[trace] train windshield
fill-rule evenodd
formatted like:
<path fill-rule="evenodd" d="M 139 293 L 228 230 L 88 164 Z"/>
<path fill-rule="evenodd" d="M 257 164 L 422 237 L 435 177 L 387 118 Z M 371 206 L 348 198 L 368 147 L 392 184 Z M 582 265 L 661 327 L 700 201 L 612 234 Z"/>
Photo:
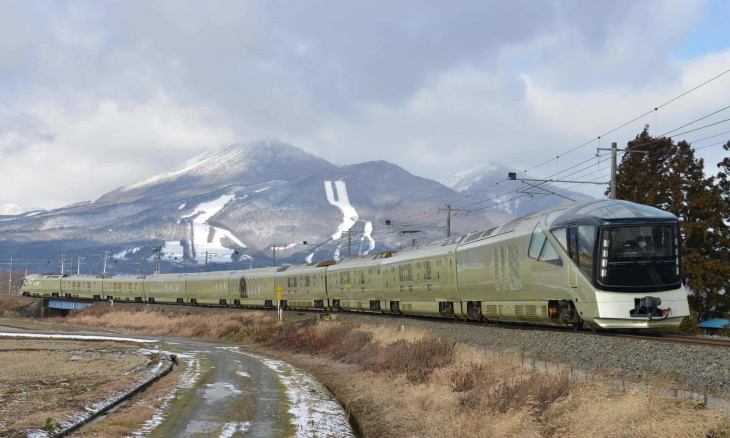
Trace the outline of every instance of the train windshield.
<path fill-rule="evenodd" d="M 676 288 L 680 285 L 680 272 L 678 230 L 676 225 L 663 224 L 659 225 L 619 226 L 602 228 L 599 253 L 598 282 L 604 289 L 620 291 L 658 291 Z"/>

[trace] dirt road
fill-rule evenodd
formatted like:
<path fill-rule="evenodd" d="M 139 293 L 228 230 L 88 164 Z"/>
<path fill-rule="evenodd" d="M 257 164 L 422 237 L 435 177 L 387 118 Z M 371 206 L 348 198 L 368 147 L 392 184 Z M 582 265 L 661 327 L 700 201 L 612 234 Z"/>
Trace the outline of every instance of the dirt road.
<path fill-rule="evenodd" d="M 342 408 L 334 401 L 329 393 L 310 376 L 282 362 L 258 356 L 247 351 L 246 347 L 180 338 L 166 338 L 162 349 L 178 355 L 178 360 L 188 363 L 187 385 L 179 390 L 164 412 L 160 412 L 134 435 L 142 437 L 232 437 L 335 436 L 340 437 L 353 436 Z M 159 337 L 136 335 L 78 332 L 25 330 L 0 326 L 0 332 L 20 332 L 51 335 L 60 334 L 81 337 L 91 335 L 109 337 L 120 336 L 159 341 Z"/>

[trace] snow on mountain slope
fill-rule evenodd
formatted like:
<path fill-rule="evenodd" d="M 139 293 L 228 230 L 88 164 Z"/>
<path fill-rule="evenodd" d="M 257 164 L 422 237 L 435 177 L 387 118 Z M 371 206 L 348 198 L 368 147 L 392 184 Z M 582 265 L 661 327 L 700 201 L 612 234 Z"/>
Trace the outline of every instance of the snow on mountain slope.
<path fill-rule="evenodd" d="M 458 192 L 462 192 L 479 183 L 486 175 L 494 173 L 501 167 L 495 163 L 483 163 L 469 169 L 457 173 L 441 181 L 445 186 L 449 187 Z"/>
<path fill-rule="evenodd" d="M 343 233 L 352 229 L 353 225 L 359 221 L 359 216 L 356 210 L 350 203 L 345 181 L 324 181 L 325 189 L 327 200 L 330 204 L 339 208 L 343 215 L 342 222 L 338 225 L 337 230 L 331 237 L 332 240 L 338 240 L 342 238 Z M 375 246 L 375 242 L 372 236 L 372 222 L 368 221 L 364 221 L 364 230 L 358 250 L 357 255 L 364 255 L 369 253 Z M 341 243 L 337 248 L 335 254 L 336 259 L 339 259 Z M 362 249 L 363 241 L 368 241 L 367 249 Z"/>
<path fill-rule="evenodd" d="M 188 237 L 185 242 L 188 249 L 190 258 L 201 261 L 207 260 L 211 262 L 229 262 L 235 250 L 228 247 L 232 244 L 244 249 L 246 245 L 241 241 L 229 230 L 208 224 L 208 221 L 231 201 L 235 199 L 235 195 L 224 195 L 209 202 L 202 203 L 193 209 L 192 213 L 181 217 L 178 223 L 185 222 L 189 228 Z M 185 247 L 178 241 L 170 241 L 165 243 L 164 253 L 168 256 L 182 261 L 185 253 Z"/>

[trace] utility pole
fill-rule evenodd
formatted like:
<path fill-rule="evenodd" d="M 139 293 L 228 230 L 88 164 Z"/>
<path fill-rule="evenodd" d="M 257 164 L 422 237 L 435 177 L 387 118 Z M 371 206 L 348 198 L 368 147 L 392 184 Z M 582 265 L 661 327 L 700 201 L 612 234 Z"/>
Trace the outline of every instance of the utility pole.
<path fill-rule="evenodd" d="M 611 152 L 611 175 L 609 184 L 610 186 L 609 195 L 609 199 L 616 199 L 616 190 L 617 168 L 617 153 L 619 150 L 616 142 L 612 142 L 611 148 L 597 148 L 598 153 L 603 150 Z M 626 151 L 625 149 L 620 151 Z"/>
<path fill-rule="evenodd" d="M 104 251 L 103 266 L 103 275 L 106 275 L 107 273 L 107 264 L 111 254 L 109 251 Z"/>
<path fill-rule="evenodd" d="M 60 256 L 61 260 L 60 259 L 61 267 L 61 275 L 64 275 L 65 264 L 65 260 L 66 256 L 64 255 L 62 255 Z"/>
<path fill-rule="evenodd" d="M 13 262 L 13 258 L 11 255 L 10 259 L 9 272 L 9 278 L 8 295 L 11 295 L 12 279 L 12 272 Z"/>
<path fill-rule="evenodd" d="M 469 210 L 459 209 L 452 209 L 450 205 L 446 203 L 446 209 L 442 209 L 444 208 L 438 210 L 439 212 L 444 211 L 448 212 L 447 213 L 446 224 L 446 236 L 448 239 L 451 235 L 451 213 L 452 211 L 457 212 L 469 212 Z"/>
<path fill-rule="evenodd" d="M 152 249 L 155 254 L 155 274 L 160 274 L 161 268 L 161 253 L 162 247 L 160 246 L 154 246 Z"/>
<path fill-rule="evenodd" d="M 609 198 L 612 199 L 616 199 L 617 179 L 617 152 L 634 153 L 641 153 L 645 154 L 649 152 L 645 151 L 624 149 L 617 149 L 617 143 L 613 142 L 611 148 L 597 148 L 597 152 L 603 150 L 611 151 L 611 174 Z"/>
<path fill-rule="evenodd" d="M 77 275 L 80 275 L 80 270 L 81 264 L 82 264 L 86 257 L 77 256 Z"/>
<path fill-rule="evenodd" d="M 218 255 L 217 253 L 210 253 L 207 251 L 205 251 L 205 272 L 208 272 L 208 256 L 211 255 L 211 256 Z"/>
<path fill-rule="evenodd" d="M 276 251 L 278 243 L 274 242 L 271 244 L 272 252 L 272 266 L 276 267 Z M 284 249 L 286 249 L 285 247 Z"/>

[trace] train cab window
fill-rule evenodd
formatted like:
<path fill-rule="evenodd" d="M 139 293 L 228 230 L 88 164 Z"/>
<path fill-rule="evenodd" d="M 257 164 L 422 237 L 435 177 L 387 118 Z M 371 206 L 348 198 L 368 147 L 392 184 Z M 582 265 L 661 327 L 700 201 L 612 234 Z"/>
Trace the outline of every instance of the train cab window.
<path fill-rule="evenodd" d="M 550 241 L 546 241 L 544 246 L 538 259 L 539 261 L 551 264 L 558 266 L 563 266 L 562 261 L 555 248 Z"/>
<path fill-rule="evenodd" d="M 567 252 L 568 248 L 567 230 L 565 227 L 556 228 L 551 231 L 552 235 L 554 236 L 561 246 L 563 250 Z"/>
<path fill-rule="evenodd" d="M 538 224 L 534 229 L 528 252 L 529 257 L 541 262 L 552 264 L 558 266 L 562 266 L 562 261 L 555 248 L 542 231 Z"/>
<path fill-rule="evenodd" d="M 542 231 L 539 225 L 534 228 L 528 252 L 528 256 L 531 258 L 536 259 L 538 258 L 544 244 L 546 237 Z"/>
<path fill-rule="evenodd" d="M 595 243 L 597 239 L 596 234 L 596 227 L 592 225 L 580 225 L 578 228 L 577 238 L 578 236 L 578 260 L 580 268 L 588 278 L 593 278 L 594 252 Z"/>

